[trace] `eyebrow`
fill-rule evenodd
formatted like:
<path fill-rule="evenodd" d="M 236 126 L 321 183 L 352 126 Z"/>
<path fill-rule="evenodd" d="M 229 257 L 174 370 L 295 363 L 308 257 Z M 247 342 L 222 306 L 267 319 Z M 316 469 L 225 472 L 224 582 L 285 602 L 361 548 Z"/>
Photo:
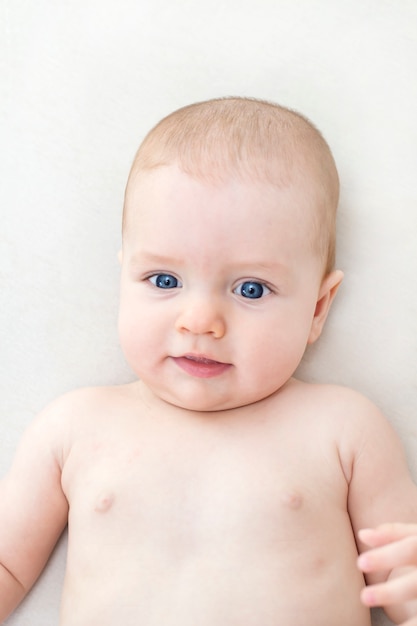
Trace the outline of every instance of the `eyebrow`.
<path fill-rule="evenodd" d="M 173 257 L 159 253 L 155 253 L 148 250 L 142 250 L 142 251 L 134 253 L 129 261 L 129 266 L 134 268 L 143 263 L 149 263 L 161 269 L 171 267 L 169 266 L 180 267 L 187 262 L 185 257 Z M 266 262 L 247 259 L 236 260 L 236 263 L 231 264 L 232 269 L 234 267 L 248 272 L 248 274 L 266 271 L 277 271 L 284 276 L 288 276 L 289 268 L 279 262 L 274 262 L 269 265 Z"/>
<path fill-rule="evenodd" d="M 134 268 L 136 266 L 144 264 L 142 263 L 151 264 L 161 268 L 168 267 L 174 265 L 178 267 L 185 263 L 185 258 L 183 257 L 178 258 L 158 253 L 154 253 L 150 251 L 144 250 L 139 252 L 133 253 L 129 261 L 129 266 Z"/>

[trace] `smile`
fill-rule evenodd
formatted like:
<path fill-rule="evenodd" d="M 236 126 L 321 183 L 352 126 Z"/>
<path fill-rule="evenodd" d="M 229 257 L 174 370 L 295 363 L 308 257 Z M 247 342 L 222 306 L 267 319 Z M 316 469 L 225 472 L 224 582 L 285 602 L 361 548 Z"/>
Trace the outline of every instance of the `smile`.
<path fill-rule="evenodd" d="M 228 370 L 231 366 L 231 364 L 219 362 L 208 358 L 204 356 L 194 355 L 190 354 L 179 357 L 173 357 L 174 362 L 184 371 L 190 375 L 199 378 L 209 378 L 219 376 Z"/>

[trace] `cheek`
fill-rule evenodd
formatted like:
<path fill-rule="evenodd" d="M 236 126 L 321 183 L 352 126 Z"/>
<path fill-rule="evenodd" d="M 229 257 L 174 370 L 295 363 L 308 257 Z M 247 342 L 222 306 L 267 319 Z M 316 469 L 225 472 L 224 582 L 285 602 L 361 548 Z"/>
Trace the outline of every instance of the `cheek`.
<path fill-rule="evenodd" d="M 248 352 L 248 357 L 254 365 L 258 365 L 265 375 L 274 375 L 278 372 L 284 370 L 293 373 L 298 365 L 305 351 L 310 331 L 311 322 L 306 316 L 302 318 L 293 313 L 289 315 L 277 315 L 272 319 L 262 321 L 257 325 L 255 332 L 251 331 L 251 340 L 247 335 L 247 342 L 243 341 L 243 346 Z"/>
<path fill-rule="evenodd" d="M 121 306 L 119 311 L 118 326 L 119 339 L 122 350 L 128 362 L 132 365 L 140 360 L 139 357 L 145 354 L 151 354 L 151 345 L 154 334 L 149 331 L 151 320 L 146 318 L 149 316 L 144 315 L 142 310 L 140 315 L 134 306 L 130 306 L 128 302 Z"/>

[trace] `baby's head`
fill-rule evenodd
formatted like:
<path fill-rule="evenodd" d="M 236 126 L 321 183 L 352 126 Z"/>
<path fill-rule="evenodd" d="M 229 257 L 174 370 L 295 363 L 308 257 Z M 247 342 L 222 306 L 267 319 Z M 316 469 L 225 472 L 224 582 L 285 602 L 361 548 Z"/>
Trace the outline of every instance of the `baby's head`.
<path fill-rule="evenodd" d="M 307 188 L 310 198 L 310 215 L 302 216 L 311 220 L 311 242 L 322 259 L 324 276 L 333 269 L 335 257 L 335 232 L 336 212 L 339 195 L 339 182 L 335 163 L 328 145 L 318 130 L 302 115 L 279 105 L 260 100 L 233 97 L 206 101 L 190 105 L 176 111 L 164 118 L 148 133 L 136 154 L 127 185 L 123 224 L 124 233 L 129 225 L 129 195 L 138 175 L 165 165 L 177 164 L 180 169 L 193 177 L 214 183 L 219 183 L 233 177 L 245 182 L 266 182 L 281 188 L 291 185 Z"/>
<path fill-rule="evenodd" d="M 137 153 L 128 182 L 125 205 L 119 326 L 121 345 L 125 355 L 143 385 L 157 397 L 180 407 L 201 411 L 223 410 L 252 404 L 277 392 L 293 375 L 307 346 L 319 337 L 342 275 L 333 269 L 336 209 L 338 200 L 338 177 L 330 150 L 318 131 L 304 117 L 268 102 L 231 98 L 191 105 L 165 118 L 148 134 Z"/>

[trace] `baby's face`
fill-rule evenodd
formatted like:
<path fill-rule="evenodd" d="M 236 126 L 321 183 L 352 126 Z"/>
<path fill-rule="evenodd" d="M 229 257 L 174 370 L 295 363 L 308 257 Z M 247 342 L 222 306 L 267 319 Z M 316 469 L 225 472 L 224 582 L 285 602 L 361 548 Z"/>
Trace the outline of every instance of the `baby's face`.
<path fill-rule="evenodd" d="M 311 328 L 321 283 L 322 262 L 313 250 L 308 190 L 299 188 L 278 189 L 266 183 L 243 182 L 233 179 L 216 184 L 194 179 L 171 164 L 140 174 L 132 184 L 128 197 L 128 224 L 123 250 L 119 327 L 122 348 L 128 361 L 136 374 L 157 396 L 174 405 L 195 410 L 221 410 L 249 404 L 266 397 L 281 387 L 293 374 L 311 337 Z"/>

